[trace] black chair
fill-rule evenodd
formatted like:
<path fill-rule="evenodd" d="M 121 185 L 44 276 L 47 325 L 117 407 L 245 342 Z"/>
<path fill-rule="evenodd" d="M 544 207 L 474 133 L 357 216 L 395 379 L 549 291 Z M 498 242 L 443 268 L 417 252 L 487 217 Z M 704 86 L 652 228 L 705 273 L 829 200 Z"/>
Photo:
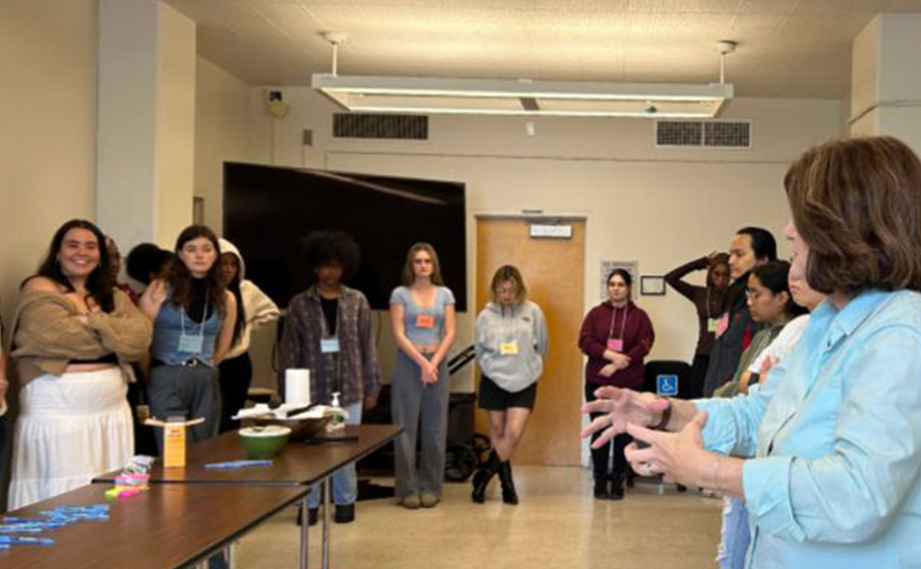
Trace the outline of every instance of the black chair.
<path fill-rule="evenodd" d="M 657 392 L 657 378 L 662 375 L 669 375 L 678 377 L 678 398 L 685 399 L 689 399 L 690 388 L 689 381 L 691 366 L 686 362 L 675 360 L 653 360 L 645 363 L 645 370 L 643 391 L 653 392 Z"/>
<path fill-rule="evenodd" d="M 681 399 L 687 399 L 690 391 L 689 379 L 691 370 L 691 366 L 686 362 L 675 360 L 653 360 L 645 363 L 644 382 L 643 391 L 655 393 L 657 392 L 658 377 L 662 375 L 676 376 L 678 380 L 678 393 L 677 397 Z M 662 476 L 658 474 L 655 478 L 657 485 L 658 494 L 664 494 L 664 484 Z M 687 489 L 681 485 L 676 485 L 679 492 L 683 492 Z"/>

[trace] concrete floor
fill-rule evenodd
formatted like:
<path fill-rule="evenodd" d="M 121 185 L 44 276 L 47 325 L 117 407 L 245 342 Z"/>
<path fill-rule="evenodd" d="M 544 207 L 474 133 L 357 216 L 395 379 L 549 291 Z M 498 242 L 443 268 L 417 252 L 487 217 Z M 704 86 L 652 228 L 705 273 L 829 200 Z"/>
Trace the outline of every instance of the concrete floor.
<path fill-rule="evenodd" d="M 470 484 L 446 484 L 442 503 L 434 509 L 411 511 L 395 506 L 392 498 L 357 503 L 357 520 L 350 524 L 332 524 L 331 569 L 469 569 L 473 568 L 636 569 L 683 569 L 712 567 L 719 535 L 722 500 L 704 497 L 693 491 L 680 494 L 667 485 L 665 495 L 658 494 L 656 485 L 640 483 L 620 502 L 595 500 L 591 495 L 591 472 L 579 468 L 515 467 L 515 478 L 522 504 L 512 507 L 502 504 L 497 479 L 490 487 L 489 501 L 481 506 L 470 501 Z M 298 566 L 298 528 L 294 523 L 295 509 L 282 512 L 243 538 L 236 548 L 236 569 L 273 569 Z M 320 525 L 310 528 L 310 566 L 320 567 Z"/>

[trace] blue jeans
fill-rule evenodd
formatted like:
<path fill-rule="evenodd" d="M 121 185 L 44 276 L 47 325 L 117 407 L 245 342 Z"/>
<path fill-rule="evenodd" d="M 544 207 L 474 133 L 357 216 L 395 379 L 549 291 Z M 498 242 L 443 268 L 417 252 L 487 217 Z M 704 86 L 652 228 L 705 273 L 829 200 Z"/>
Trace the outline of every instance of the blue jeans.
<path fill-rule="evenodd" d="M 353 462 L 333 472 L 332 477 L 333 500 L 336 505 L 353 505 L 357 498 L 357 477 L 355 463 Z M 357 425 L 361 423 L 362 407 L 363 402 L 360 400 L 344 407 L 349 415 L 346 424 Z M 318 508 L 322 491 L 322 487 L 320 483 L 312 485 L 308 506 L 311 510 Z"/>
<path fill-rule="evenodd" d="M 744 501 L 734 497 L 724 497 L 724 503 L 721 536 L 716 562 L 721 569 L 744 569 L 746 554 L 750 541 L 750 531 L 748 515 L 748 511 Z"/>

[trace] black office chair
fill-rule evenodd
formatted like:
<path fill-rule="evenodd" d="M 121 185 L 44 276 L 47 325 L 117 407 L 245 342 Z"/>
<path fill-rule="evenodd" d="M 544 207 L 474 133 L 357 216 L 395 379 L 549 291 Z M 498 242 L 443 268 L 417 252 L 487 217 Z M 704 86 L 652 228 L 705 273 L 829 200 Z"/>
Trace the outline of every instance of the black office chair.
<path fill-rule="evenodd" d="M 658 380 L 660 376 L 672 376 L 677 378 L 677 398 L 684 399 L 688 398 L 690 390 L 689 380 L 691 367 L 688 363 L 676 360 L 653 360 L 645 363 L 644 382 L 643 391 L 657 393 Z M 656 476 L 658 494 L 664 494 L 664 484 L 662 475 Z M 678 492 L 683 492 L 687 489 L 681 484 L 677 485 Z M 675 396 L 667 393 L 666 395 Z"/>
<path fill-rule="evenodd" d="M 687 399 L 689 395 L 690 389 L 689 381 L 691 366 L 686 362 L 675 360 L 653 360 L 645 363 L 645 370 L 643 391 L 657 393 L 658 376 L 676 376 L 678 383 L 677 397 L 683 399 Z"/>

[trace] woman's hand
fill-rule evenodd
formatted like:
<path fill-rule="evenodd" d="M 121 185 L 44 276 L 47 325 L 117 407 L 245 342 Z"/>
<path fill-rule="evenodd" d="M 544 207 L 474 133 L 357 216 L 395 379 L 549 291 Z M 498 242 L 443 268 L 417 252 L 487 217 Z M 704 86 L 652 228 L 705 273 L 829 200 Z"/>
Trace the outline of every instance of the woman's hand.
<path fill-rule="evenodd" d="M 632 362 L 630 357 L 620 353 L 615 353 L 615 357 L 611 362 L 616 365 L 618 370 L 626 369 Z"/>
<path fill-rule="evenodd" d="M 638 424 L 628 423 L 625 431 L 637 440 L 625 448 L 625 456 L 637 473 L 644 476 L 663 474 L 666 482 L 675 482 L 689 486 L 704 486 L 703 478 L 712 459 L 711 454 L 704 450 L 703 440 L 701 432 L 707 421 L 707 412 L 699 412 L 679 433 L 670 433 L 651 430 Z M 642 448 L 636 441 L 650 445 Z"/>
<path fill-rule="evenodd" d="M 426 361 L 421 367 L 421 380 L 424 386 L 437 384 L 438 378 L 438 367 L 430 361 Z"/>
<path fill-rule="evenodd" d="M 599 371 L 599 375 L 608 378 L 618 371 L 618 367 L 617 364 L 612 362 L 612 363 L 606 365 Z"/>
<path fill-rule="evenodd" d="M 661 419 L 662 413 L 668 405 L 668 401 L 650 393 L 640 393 L 629 389 L 610 386 L 599 387 L 594 393 L 598 400 L 586 403 L 583 407 L 583 413 L 606 413 L 594 420 L 582 430 L 581 436 L 585 438 L 597 432 L 602 432 L 597 440 L 592 443 L 593 448 L 599 448 L 617 435 L 626 432 L 627 423 L 633 423 L 639 425 L 656 425 Z"/>

